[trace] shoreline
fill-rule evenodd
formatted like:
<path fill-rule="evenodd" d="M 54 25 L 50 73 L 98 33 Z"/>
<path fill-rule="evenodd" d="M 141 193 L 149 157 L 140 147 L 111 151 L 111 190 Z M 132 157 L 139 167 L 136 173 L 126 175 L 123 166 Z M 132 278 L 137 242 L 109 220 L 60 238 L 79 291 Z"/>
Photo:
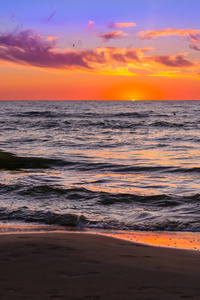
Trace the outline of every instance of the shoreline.
<path fill-rule="evenodd" d="M 53 232 L 47 233 L 27 233 L 3 234 L 0 238 L 0 298 L 8 300 L 39 299 L 43 300 L 50 299 L 85 300 L 110 300 L 155 299 L 180 299 L 185 298 L 198 299 L 200 292 L 199 284 L 200 268 L 199 251 L 192 251 L 150 246 L 114 238 L 87 233 L 79 234 L 75 232 Z"/>
<path fill-rule="evenodd" d="M 54 227 L 43 225 L 32 225 L 0 224 L 0 235 L 26 234 L 53 233 L 71 233 L 88 234 L 92 234 L 102 236 L 106 236 L 139 244 L 157 247 L 188 250 L 200 251 L 200 232 L 160 231 L 146 231 L 114 230 L 108 229 L 104 230 L 100 229 L 84 228 L 68 228 L 66 229 L 60 226 L 54 226 Z"/>

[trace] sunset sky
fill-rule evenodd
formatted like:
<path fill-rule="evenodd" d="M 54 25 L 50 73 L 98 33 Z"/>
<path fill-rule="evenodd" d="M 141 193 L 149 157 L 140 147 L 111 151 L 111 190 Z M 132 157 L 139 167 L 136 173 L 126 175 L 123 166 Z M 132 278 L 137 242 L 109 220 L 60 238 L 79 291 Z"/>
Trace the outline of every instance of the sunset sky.
<path fill-rule="evenodd" d="M 1 0 L 0 21 L 0 100 L 99 100 L 200 100 L 200 23 L 199 18 L 200 0 L 95 0 L 36 0 L 32 1 L 18 0 Z"/>

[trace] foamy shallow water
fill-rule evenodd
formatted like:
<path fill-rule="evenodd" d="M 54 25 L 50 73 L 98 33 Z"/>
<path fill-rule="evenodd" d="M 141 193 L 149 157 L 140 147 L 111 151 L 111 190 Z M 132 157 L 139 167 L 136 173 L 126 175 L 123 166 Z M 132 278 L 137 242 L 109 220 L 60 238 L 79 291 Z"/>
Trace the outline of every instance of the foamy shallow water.
<path fill-rule="evenodd" d="M 85 228 L 81 230 L 77 228 L 68 228 L 56 226 L 35 225 L 21 225 L 14 223 L 8 223 L 6 224 L 0 224 L 0 234 L 14 234 L 49 233 L 66 233 L 88 234 L 101 235 L 119 239 L 124 240 L 135 243 L 153 246 L 160 247 L 181 249 L 190 250 L 200 251 L 200 233 L 186 232 L 151 232 L 131 231 L 109 230 L 103 230 L 85 229 Z"/>

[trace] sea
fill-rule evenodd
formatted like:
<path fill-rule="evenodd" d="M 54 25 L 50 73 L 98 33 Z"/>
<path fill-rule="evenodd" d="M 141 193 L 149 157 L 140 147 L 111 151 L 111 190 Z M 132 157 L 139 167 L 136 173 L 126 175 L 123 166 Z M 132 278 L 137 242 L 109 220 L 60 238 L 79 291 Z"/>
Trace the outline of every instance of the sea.
<path fill-rule="evenodd" d="M 175 231 L 200 232 L 200 101 L 0 101 L 0 232 L 28 230 L 96 230 Z"/>

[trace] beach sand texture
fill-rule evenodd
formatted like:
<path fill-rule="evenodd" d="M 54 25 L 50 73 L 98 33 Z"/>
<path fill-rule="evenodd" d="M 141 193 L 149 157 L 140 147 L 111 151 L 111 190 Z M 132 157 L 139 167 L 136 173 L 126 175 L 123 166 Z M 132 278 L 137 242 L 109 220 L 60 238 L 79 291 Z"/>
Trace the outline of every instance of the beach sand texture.
<path fill-rule="evenodd" d="M 133 243 L 109 237 L 92 234 L 70 233 L 36 233 L 32 234 L 25 234 L 1 235 L 0 242 L 0 300 L 31 299 L 43 300 L 48 299 L 86 300 L 149 299 L 200 299 L 200 251 L 194 251 L 162 248 Z"/>

